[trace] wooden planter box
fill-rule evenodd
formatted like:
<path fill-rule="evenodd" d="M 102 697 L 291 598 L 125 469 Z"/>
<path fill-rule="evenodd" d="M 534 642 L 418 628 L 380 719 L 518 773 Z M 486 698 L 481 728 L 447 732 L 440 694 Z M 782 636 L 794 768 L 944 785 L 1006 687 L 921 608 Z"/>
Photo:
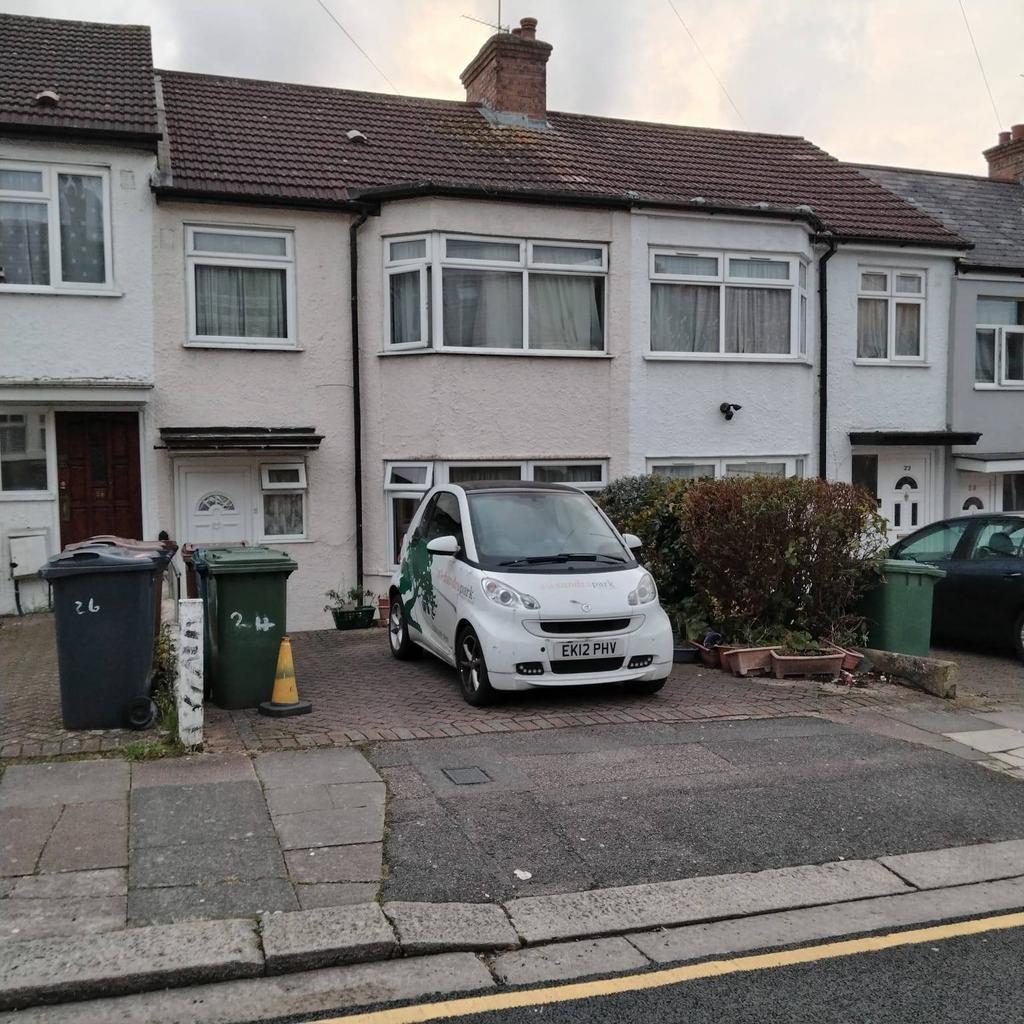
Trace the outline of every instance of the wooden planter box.
<path fill-rule="evenodd" d="M 350 630 L 367 628 L 371 626 L 377 609 L 372 604 L 353 609 L 342 609 L 332 608 L 331 613 L 337 629 L 342 630 Z"/>
<path fill-rule="evenodd" d="M 728 667 L 736 676 L 745 677 L 750 673 L 759 674 L 770 672 L 772 668 L 771 654 L 778 647 L 756 647 L 754 648 L 738 648 L 730 651 L 725 657 Z"/>
<path fill-rule="evenodd" d="M 834 654 L 806 655 L 783 655 L 772 649 L 770 653 L 773 672 L 777 680 L 789 676 L 814 675 L 828 675 L 832 677 L 838 676 L 841 669 L 846 652 L 840 651 Z"/>

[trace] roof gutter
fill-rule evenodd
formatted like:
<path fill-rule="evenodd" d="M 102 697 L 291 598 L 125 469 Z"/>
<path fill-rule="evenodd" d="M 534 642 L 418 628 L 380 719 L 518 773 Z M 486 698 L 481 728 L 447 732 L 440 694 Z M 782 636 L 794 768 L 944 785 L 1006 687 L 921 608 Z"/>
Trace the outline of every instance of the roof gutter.
<path fill-rule="evenodd" d="M 974 273 L 998 275 L 1012 277 L 1024 277 L 1024 266 L 1015 267 L 976 263 L 970 261 L 963 258 L 958 258 L 956 267 L 958 275 L 962 273 Z"/>
<path fill-rule="evenodd" d="M 132 148 L 143 148 L 155 150 L 162 137 L 159 131 L 141 131 L 25 123 L 11 122 L 0 120 L 0 133 L 8 137 L 23 137 L 37 139 L 41 137 L 63 142 L 105 143 Z"/>
<path fill-rule="evenodd" d="M 828 247 L 819 259 L 818 264 L 819 342 L 819 396 L 818 453 L 818 475 L 822 480 L 827 479 L 828 387 L 828 285 L 827 264 L 837 250 L 837 239 L 829 236 L 825 241 Z"/>

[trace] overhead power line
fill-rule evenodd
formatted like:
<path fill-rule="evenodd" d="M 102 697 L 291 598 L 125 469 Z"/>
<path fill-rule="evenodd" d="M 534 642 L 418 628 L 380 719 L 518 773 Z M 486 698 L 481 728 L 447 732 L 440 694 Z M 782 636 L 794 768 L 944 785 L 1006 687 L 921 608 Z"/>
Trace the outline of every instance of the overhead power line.
<path fill-rule="evenodd" d="M 399 93 L 398 88 L 387 75 L 331 11 L 322 0 L 315 0 L 315 1 L 369 63 L 380 75 L 387 83 L 395 93 Z"/>
<path fill-rule="evenodd" d="M 744 127 L 749 127 L 745 119 L 727 89 L 724 83 L 717 73 L 702 49 L 698 41 L 678 10 L 672 0 L 667 0 L 668 4 L 690 39 L 699 55 L 718 85 L 722 92 Z"/>
<path fill-rule="evenodd" d="M 957 0 L 963 19 L 978 65 L 997 123 L 997 128 L 1001 130 L 1003 126 L 982 60 L 981 56 L 974 38 L 965 8 L 962 0 Z"/>

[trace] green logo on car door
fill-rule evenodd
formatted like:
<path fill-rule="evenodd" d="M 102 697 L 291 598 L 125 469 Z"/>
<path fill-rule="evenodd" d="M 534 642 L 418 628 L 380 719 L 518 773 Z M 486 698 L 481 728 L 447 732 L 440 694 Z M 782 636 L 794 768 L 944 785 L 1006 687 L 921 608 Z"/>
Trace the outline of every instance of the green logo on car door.
<path fill-rule="evenodd" d="M 421 538 L 409 546 L 400 574 L 399 585 L 407 622 L 416 629 L 422 632 L 422 627 L 416 620 L 415 606 L 418 600 L 422 603 L 424 610 L 433 618 L 436 611 L 436 598 L 433 585 L 432 572 L 433 554 L 427 550 L 427 541 Z"/>

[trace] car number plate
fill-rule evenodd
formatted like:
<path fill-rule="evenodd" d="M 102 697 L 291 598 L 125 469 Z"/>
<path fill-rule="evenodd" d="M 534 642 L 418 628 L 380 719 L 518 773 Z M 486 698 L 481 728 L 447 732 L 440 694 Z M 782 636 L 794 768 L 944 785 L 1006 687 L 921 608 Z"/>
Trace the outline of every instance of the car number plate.
<path fill-rule="evenodd" d="M 560 658 L 564 660 L 587 658 L 604 658 L 617 656 L 619 652 L 619 640 L 573 640 L 558 642 Z"/>

